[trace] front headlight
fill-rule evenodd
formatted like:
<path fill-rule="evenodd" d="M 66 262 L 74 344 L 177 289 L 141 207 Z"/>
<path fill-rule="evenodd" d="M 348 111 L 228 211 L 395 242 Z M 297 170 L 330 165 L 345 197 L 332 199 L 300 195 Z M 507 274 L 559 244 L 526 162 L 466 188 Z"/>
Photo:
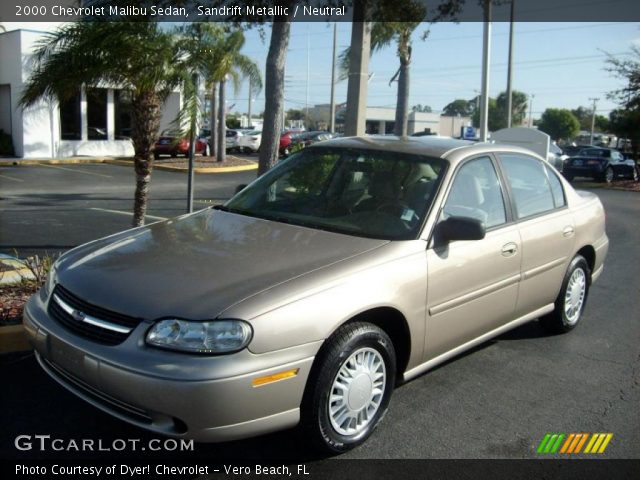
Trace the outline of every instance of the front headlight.
<path fill-rule="evenodd" d="M 187 352 L 212 354 L 231 353 L 241 350 L 247 346 L 252 336 L 252 330 L 249 324 L 241 320 L 232 319 L 228 320 L 200 321 L 191 321 L 175 319 L 165 319 L 157 322 L 148 332 L 146 338 L 147 344 L 157 347 Z"/>

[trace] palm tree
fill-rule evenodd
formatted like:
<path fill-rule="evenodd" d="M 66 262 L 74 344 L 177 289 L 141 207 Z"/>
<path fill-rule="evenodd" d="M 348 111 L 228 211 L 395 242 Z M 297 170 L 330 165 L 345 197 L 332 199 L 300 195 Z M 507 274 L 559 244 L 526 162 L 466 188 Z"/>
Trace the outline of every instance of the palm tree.
<path fill-rule="evenodd" d="M 134 165 L 136 180 L 133 219 L 133 226 L 143 226 L 148 202 L 148 191 L 153 165 L 153 150 L 158 137 L 163 103 L 170 93 L 184 81 L 184 70 L 180 68 L 180 60 L 175 38 L 171 33 L 159 28 L 159 24 L 154 22 L 79 22 L 69 24 L 46 36 L 37 44 L 33 60 L 33 71 L 22 93 L 21 106 L 27 108 L 46 98 L 63 101 L 72 97 L 85 85 L 107 84 L 130 90 L 132 94 L 132 140 L 134 148 Z"/>
<path fill-rule="evenodd" d="M 225 120 L 226 112 L 224 99 L 226 83 L 230 78 L 237 92 L 242 78 L 248 78 L 253 91 L 260 91 L 262 87 L 262 78 L 257 64 L 250 58 L 240 53 L 245 41 L 243 31 L 235 29 L 231 31 L 217 24 L 198 22 L 187 25 L 181 29 L 182 38 L 181 47 L 188 55 L 190 69 L 200 74 L 205 78 L 211 92 L 210 107 L 211 115 L 210 119 L 211 133 L 210 148 L 212 155 L 216 156 L 218 162 L 225 162 L 225 141 L 226 131 Z M 216 96 L 220 97 L 216 108 Z"/>
<path fill-rule="evenodd" d="M 382 49 L 395 42 L 397 46 L 397 54 L 400 64 L 398 69 L 388 84 L 398 81 L 394 134 L 402 136 L 407 135 L 409 107 L 410 73 L 411 55 L 412 55 L 411 36 L 421 22 L 391 22 L 377 21 L 372 24 L 371 35 L 371 54 Z M 345 79 L 349 69 L 350 46 L 340 54 L 340 61 L 341 79 Z"/>

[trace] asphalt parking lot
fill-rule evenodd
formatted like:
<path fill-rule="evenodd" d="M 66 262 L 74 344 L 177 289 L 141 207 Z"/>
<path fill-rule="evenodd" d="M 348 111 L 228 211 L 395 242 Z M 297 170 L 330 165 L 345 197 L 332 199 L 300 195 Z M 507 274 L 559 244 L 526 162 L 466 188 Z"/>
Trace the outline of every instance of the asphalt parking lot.
<path fill-rule="evenodd" d="M 607 211 L 607 229 L 611 243 L 604 274 L 591 290 L 585 315 L 579 328 L 569 334 L 548 336 L 534 321 L 481 346 L 396 389 L 388 415 L 373 437 L 363 446 L 342 457 L 357 459 L 457 458 L 539 458 L 536 449 L 546 432 L 612 432 L 613 438 L 602 458 L 640 458 L 640 280 L 640 197 L 639 193 L 596 189 Z M 24 251 L 58 250 L 129 227 L 134 178 L 129 168 L 104 165 L 0 168 L 0 251 L 8 253 L 14 248 Z M 20 434 L 47 434 L 60 439 L 89 438 L 108 442 L 118 438 L 151 439 L 152 435 L 113 418 L 84 403 L 49 379 L 39 368 L 32 354 L 0 357 L 0 376 L 3 380 L 3 431 L 0 458 L 20 459 L 57 459 L 71 454 L 53 451 L 17 451 L 13 439 Z M 258 438 L 225 444 L 197 445 L 194 453 L 181 453 L 181 459 L 194 454 L 214 461 L 282 458 L 323 463 L 294 432 L 282 432 Z M 149 215 L 167 217 L 185 212 L 186 182 L 184 174 L 156 171 L 152 181 Z M 196 206 L 228 199 L 237 184 L 252 180 L 256 173 L 196 175 Z M 165 453 L 137 453 L 161 458 Z"/>
<path fill-rule="evenodd" d="M 21 256 L 47 251 L 52 252 L 62 251 L 74 246 L 131 227 L 135 181 L 132 167 L 118 166 L 103 164 L 85 164 L 81 165 L 41 165 L 0 167 L 0 252 L 10 254 L 16 249 Z M 187 204 L 187 185 L 185 173 L 154 170 L 151 182 L 147 223 L 185 213 Z M 256 178 L 256 170 L 235 173 L 217 174 L 196 174 L 194 184 L 194 209 L 198 210 L 224 201 L 230 197 L 238 184 L 246 184 Z"/>

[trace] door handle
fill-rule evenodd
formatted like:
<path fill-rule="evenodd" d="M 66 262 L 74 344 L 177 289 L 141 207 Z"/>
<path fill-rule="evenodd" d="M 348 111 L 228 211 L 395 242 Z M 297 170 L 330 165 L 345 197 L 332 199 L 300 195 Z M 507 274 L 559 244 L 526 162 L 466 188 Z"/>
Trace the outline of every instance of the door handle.
<path fill-rule="evenodd" d="M 517 245 L 513 242 L 512 242 L 505 244 L 502 248 L 502 255 L 506 257 L 512 256 L 516 254 L 517 252 Z"/>
<path fill-rule="evenodd" d="M 575 230 L 573 226 L 565 226 L 563 230 L 563 236 L 568 237 L 572 236 L 574 234 Z"/>

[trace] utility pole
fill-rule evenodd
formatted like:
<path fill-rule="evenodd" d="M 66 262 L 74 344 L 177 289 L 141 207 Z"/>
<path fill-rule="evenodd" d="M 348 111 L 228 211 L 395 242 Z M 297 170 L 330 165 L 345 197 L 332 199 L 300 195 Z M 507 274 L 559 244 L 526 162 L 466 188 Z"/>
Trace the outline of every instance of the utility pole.
<path fill-rule="evenodd" d="M 508 56 L 508 65 L 507 88 L 507 128 L 511 128 L 512 124 L 513 102 L 512 82 L 513 66 L 513 51 L 514 29 L 514 18 L 515 0 L 511 0 L 510 17 L 509 45 Z"/>
<path fill-rule="evenodd" d="M 596 110 L 596 105 L 598 100 L 599 102 L 599 98 L 589 98 L 589 100 L 593 102 L 592 118 L 590 136 L 590 145 L 593 145 L 594 135 L 595 122 Z"/>
<path fill-rule="evenodd" d="M 345 121 L 345 136 L 361 136 L 365 134 L 366 124 L 367 85 L 369 77 L 368 70 L 370 52 L 371 30 L 371 5 L 365 0 L 355 0 L 354 5 L 354 20 L 352 25 L 349 72 L 347 94 L 347 105 Z"/>
<path fill-rule="evenodd" d="M 334 22 L 333 35 L 333 51 L 332 62 L 331 81 L 330 104 L 330 113 L 329 130 L 331 133 L 335 133 L 335 69 L 336 65 L 337 45 L 337 22 Z"/>
<path fill-rule="evenodd" d="M 189 120 L 190 121 L 189 130 L 188 170 L 187 181 L 187 212 L 189 213 L 193 212 L 194 192 L 194 160 L 195 154 L 196 132 L 198 121 L 197 117 L 195 118 L 192 116 Z M 193 87 L 197 95 L 199 92 L 199 79 L 198 74 L 194 73 L 192 76 Z"/>
<path fill-rule="evenodd" d="M 488 94 L 489 84 L 490 51 L 491 45 L 491 31 L 492 27 L 491 20 L 491 6 L 492 0 L 484 0 L 484 24 L 483 47 L 482 83 L 481 87 L 482 91 L 480 118 L 480 134 L 479 138 L 480 142 L 486 142 L 488 139 L 488 120 L 489 98 Z"/>
<path fill-rule="evenodd" d="M 531 128 L 533 127 L 532 118 L 532 110 L 533 100 L 535 96 L 535 94 L 531 94 L 530 96 L 529 109 L 529 128 Z"/>
<path fill-rule="evenodd" d="M 248 128 L 252 128 L 252 85 L 250 80 L 249 84 L 248 93 Z"/>
<path fill-rule="evenodd" d="M 305 129 L 309 130 L 309 97 L 310 63 L 310 30 L 311 29 L 307 28 L 307 73 L 306 84 L 305 107 Z"/>

